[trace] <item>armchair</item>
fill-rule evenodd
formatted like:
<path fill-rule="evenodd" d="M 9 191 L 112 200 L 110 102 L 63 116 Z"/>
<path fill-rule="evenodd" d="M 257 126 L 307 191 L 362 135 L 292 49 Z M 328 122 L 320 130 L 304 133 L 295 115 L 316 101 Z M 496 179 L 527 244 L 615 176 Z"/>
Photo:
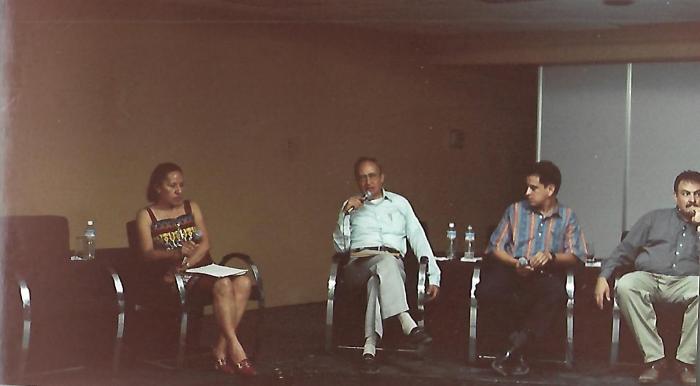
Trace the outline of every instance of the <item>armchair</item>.
<path fill-rule="evenodd" d="M 478 323 L 479 315 L 479 303 L 476 294 L 477 286 L 481 280 L 482 265 L 486 263 L 480 258 L 473 258 L 475 259 L 471 262 L 475 264 L 471 280 L 470 296 L 469 301 L 469 346 L 468 350 L 469 362 L 474 363 L 479 359 L 494 359 L 492 355 L 479 353 L 477 347 L 478 326 L 483 323 Z M 573 368 L 574 350 L 574 300 L 575 290 L 574 271 L 571 269 L 566 271 L 565 283 L 565 287 L 567 298 L 564 316 L 565 324 L 564 357 L 562 361 L 567 368 Z"/>
<path fill-rule="evenodd" d="M 653 303 L 657 316 L 662 316 L 657 320 L 659 334 L 665 342 L 677 345 L 679 340 L 685 307 L 679 304 L 659 303 Z M 609 362 L 610 366 L 614 366 L 618 364 L 621 354 L 621 336 L 626 335 L 621 328 L 621 312 L 615 292 L 618 282 L 624 275 L 633 271 L 633 267 L 627 266 L 616 269 L 614 273 L 614 284 L 611 288 L 611 294 L 613 301 L 611 343 Z M 623 231 L 621 237 L 622 241 L 626 236 L 628 231 Z M 669 347 L 669 352 L 675 352 L 675 347 Z M 631 335 L 628 339 L 635 339 Z M 640 353 L 637 348 L 636 353 Z"/>
<path fill-rule="evenodd" d="M 112 370 L 116 371 L 119 366 L 124 317 L 122 283 L 120 277 L 110 266 L 99 261 L 79 262 L 70 262 L 69 234 L 68 223 L 66 217 L 46 215 L 32 216 L 19 215 L 3 217 L 0 222 L 5 234 L 3 249 L 5 257 L 5 287 L 7 312 L 3 315 L 5 323 L 5 343 L 2 349 L 11 362 L 9 378 L 23 379 L 30 365 L 33 371 L 54 371 L 56 366 L 76 368 L 82 367 L 85 362 L 102 356 L 82 355 L 89 350 L 91 354 L 95 348 L 101 349 L 104 345 L 95 345 L 95 340 L 109 340 L 112 345 L 111 356 Z M 105 324 L 114 326 L 114 335 L 103 334 Z M 96 335 L 85 334 L 85 328 L 94 328 Z M 83 325 L 89 319 L 89 324 Z"/>
<path fill-rule="evenodd" d="M 355 343 L 362 338 L 363 325 L 354 326 L 351 330 L 356 333 L 349 338 L 353 343 L 347 344 L 341 341 L 338 324 L 341 318 L 337 315 L 355 315 L 360 322 L 362 319 L 364 303 L 350 298 L 342 280 L 342 272 L 349 259 L 349 253 L 337 253 L 333 255 L 328 279 L 326 311 L 325 336 L 325 350 L 330 353 L 335 348 L 362 349 L 362 346 Z M 426 290 L 428 283 L 428 258 L 423 256 L 418 263 L 413 253 L 409 251 L 404 259 L 406 274 L 406 291 L 411 315 L 420 327 L 424 327 L 424 316 L 426 297 Z M 399 347 L 399 351 L 406 351 Z"/>

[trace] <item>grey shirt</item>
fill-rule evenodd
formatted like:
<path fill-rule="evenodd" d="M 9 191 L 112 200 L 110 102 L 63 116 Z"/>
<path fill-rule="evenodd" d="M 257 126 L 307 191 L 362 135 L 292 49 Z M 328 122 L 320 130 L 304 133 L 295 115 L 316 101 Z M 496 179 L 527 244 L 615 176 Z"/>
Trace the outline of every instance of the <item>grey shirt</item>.
<path fill-rule="evenodd" d="M 603 260 L 599 277 L 611 278 L 615 269 L 620 266 L 633 264 L 635 270 L 674 276 L 687 276 L 698 275 L 700 266 L 698 260 L 700 241 L 698 233 L 697 224 L 691 224 L 682 217 L 677 209 L 660 209 L 649 212 L 638 220 L 623 240 L 615 249 L 608 258 Z"/>

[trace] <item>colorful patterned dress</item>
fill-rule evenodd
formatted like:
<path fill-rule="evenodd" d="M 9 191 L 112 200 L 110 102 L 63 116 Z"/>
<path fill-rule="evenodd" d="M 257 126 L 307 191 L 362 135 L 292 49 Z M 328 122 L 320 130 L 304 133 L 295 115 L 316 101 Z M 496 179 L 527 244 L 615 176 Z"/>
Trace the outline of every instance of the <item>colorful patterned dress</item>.
<path fill-rule="evenodd" d="M 167 250 L 179 249 L 185 241 L 194 241 L 196 244 L 201 238 L 200 231 L 196 225 L 189 200 L 184 201 L 185 214 L 176 218 L 158 219 L 150 208 L 146 209 L 152 221 L 151 229 L 151 233 L 154 249 Z M 183 274 L 183 278 L 188 288 L 192 287 L 198 282 L 203 282 L 196 287 L 204 286 L 209 287 L 215 279 L 208 276 L 204 277 L 200 275 Z M 172 269 L 168 271 L 164 280 L 170 283 L 174 281 L 173 275 L 178 267 L 175 264 Z M 210 265 L 213 261 L 208 253 L 196 266 Z"/>

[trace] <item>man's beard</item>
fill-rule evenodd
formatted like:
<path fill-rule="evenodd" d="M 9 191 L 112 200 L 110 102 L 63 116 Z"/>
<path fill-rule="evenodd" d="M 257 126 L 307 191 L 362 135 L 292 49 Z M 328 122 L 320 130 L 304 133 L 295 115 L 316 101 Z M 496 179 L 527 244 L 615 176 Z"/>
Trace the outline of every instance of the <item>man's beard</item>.
<path fill-rule="evenodd" d="M 686 204 L 685 208 L 681 209 L 681 211 L 687 218 L 691 219 L 695 216 L 696 212 L 696 209 L 691 209 L 691 208 L 696 206 L 696 202 L 690 202 Z"/>

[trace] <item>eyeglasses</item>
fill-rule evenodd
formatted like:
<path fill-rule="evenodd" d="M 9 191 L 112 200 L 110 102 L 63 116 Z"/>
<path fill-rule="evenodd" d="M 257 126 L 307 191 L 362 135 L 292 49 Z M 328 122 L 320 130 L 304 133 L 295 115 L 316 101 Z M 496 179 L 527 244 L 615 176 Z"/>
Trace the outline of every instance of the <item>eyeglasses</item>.
<path fill-rule="evenodd" d="M 376 173 L 371 173 L 363 175 L 359 175 L 358 174 L 357 179 L 361 181 L 370 180 L 374 180 L 379 178 L 380 176 L 380 174 Z"/>

